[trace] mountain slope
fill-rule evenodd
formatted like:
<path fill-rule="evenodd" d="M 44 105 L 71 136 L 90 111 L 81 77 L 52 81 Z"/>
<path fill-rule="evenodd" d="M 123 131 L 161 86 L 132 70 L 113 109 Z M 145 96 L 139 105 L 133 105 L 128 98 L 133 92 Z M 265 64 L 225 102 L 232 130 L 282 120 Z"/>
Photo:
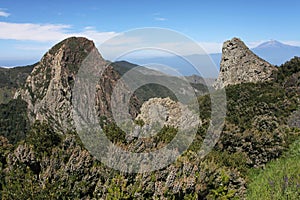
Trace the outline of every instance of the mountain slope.
<path fill-rule="evenodd" d="M 0 66 L 0 104 L 3 103 L 7 103 L 12 99 L 13 99 L 14 94 L 19 87 L 23 86 L 26 80 L 28 75 L 30 74 L 33 69 L 35 65 L 31 65 L 23 67 L 5 68 L 1 68 Z"/>
<path fill-rule="evenodd" d="M 207 130 L 211 123 L 210 95 L 205 95 L 198 98 L 200 110 L 200 119 L 202 123 L 189 149 L 174 162 L 162 169 L 151 172 L 130 174 L 121 172 L 105 166 L 86 150 L 76 132 L 68 132 L 67 122 L 58 120 L 69 114 L 70 104 L 69 94 L 72 98 L 72 83 L 78 77 L 76 73 L 80 62 L 93 46 L 92 42 L 83 38 L 69 38 L 50 50 L 35 68 L 27 80 L 25 87 L 19 90 L 20 97 L 33 105 L 29 108 L 35 121 L 38 115 L 46 117 L 43 123 L 36 122 L 27 130 L 26 125 L 19 136 L 24 138 L 13 145 L 9 142 L 15 142 L 17 131 L 10 135 L 5 133 L 13 126 L 23 125 L 19 121 L 26 122 L 27 113 L 15 109 L 26 110 L 27 104 L 19 98 L 8 103 L 0 105 L 1 122 L 0 151 L 0 194 L 3 199 L 244 199 L 247 188 L 250 181 L 248 171 L 252 169 L 262 168 L 272 160 L 277 159 L 300 134 L 299 130 L 292 127 L 298 124 L 299 95 L 300 59 L 296 57 L 274 71 L 274 78 L 264 82 L 259 81 L 255 83 L 243 82 L 236 85 L 229 85 L 225 88 L 227 95 L 227 115 L 220 139 L 214 149 L 204 158 L 199 158 L 198 153 L 207 134 Z M 136 153 L 147 153 L 149 149 L 159 149 L 165 147 L 172 140 L 177 133 L 176 127 L 168 126 L 164 127 L 153 137 L 139 139 L 135 138 L 131 141 L 126 140 L 124 132 L 114 124 L 107 124 L 103 128 L 109 139 L 123 149 Z M 109 109 L 111 92 L 121 75 L 110 65 L 97 84 L 99 115 L 106 116 L 110 115 Z M 247 58 L 239 58 L 239 49 L 255 61 L 270 66 L 252 54 L 239 40 L 237 46 L 230 44 L 225 56 L 234 55 L 232 60 L 236 61 L 235 65 L 243 70 L 242 65 Z M 124 63 L 125 69 L 132 69 L 131 64 Z M 138 79 L 143 78 L 143 71 L 136 74 Z M 62 113 L 58 112 L 61 101 L 64 109 Z M 268 184 L 259 186 L 271 191 Z M 191 77 L 194 82 L 201 81 L 195 77 Z M 100 64 L 108 63 L 100 58 Z M 174 80 L 178 85 L 177 79 L 170 79 L 170 84 Z M 283 190 L 282 199 L 287 197 Z M 117 63 L 121 69 L 122 63 Z M 143 121 L 138 123 L 143 126 Z M 168 121 L 170 117 L 164 117 Z M 163 76 L 157 78 L 167 78 Z"/>
<path fill-rule="evenodd" d="M 124 173 L 106 167 L 94 158 L 83 146 L 76 134 L 56 135 L 51 126 L 37 123 L 32 127 L 24 141 L 14 146 L 9 143 L 6 138 L 0 136 L 0 194 L 6 199 L 31 199 L 67 198 L 74 199 L 114 199 L 149 199 L 153 198 L 162 199 L 244 199 L 249 180 L 249 169 L 263 168 L 265 164 L 281 156 L 291 142 L 300 136 L 299 129 L 293 129 L 287 125 L 287 120 L 292 112 L 299 108 L 299 81 L 294 76 L 300 73 L 300 62 L 298 57 L 278 68 L 277 79 L 269 82 L 245 83 L 226 87 L 228 109 L 225 127 L 217 146 L 203 159 L 199 158 L 197 152 L 201 146 L 210 122 L 210 95 L 199 97 L 202 125 L 199 129 L 195 139 L 188 151 L 174 163 L 162 169 L 153 172 L 132 174 Z M 165 127 L 156 135 L 169 142 L 176 133 L 176 129 L 169 127 Z M 114 127 L 107 127 L 107 133 L 112 140 L 116 141 L 122 132 Z M 142 152 L 146 147 L 144 142 L 133 140 L 135 152 Z M 125 148 L 133 144 L 126 141 L 118 142 L 121 147 Z M 162 147 L 165 143 L 159 143 L 159 139 L 150 144 Z M 259 185 L 269 191 L 268 185 Z"/>

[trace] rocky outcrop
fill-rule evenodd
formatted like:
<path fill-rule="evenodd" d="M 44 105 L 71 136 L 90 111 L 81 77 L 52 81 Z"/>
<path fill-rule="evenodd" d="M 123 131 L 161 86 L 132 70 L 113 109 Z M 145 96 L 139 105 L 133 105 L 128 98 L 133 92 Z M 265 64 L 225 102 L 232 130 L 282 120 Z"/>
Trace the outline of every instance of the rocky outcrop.
<path fill-rule="evenodd" d="M 174 101 L 169 98 L 153 98 L 143 104 L 141 108 L 141 113 L 137 116 L 136 120 L 143 120 L 144 123 L 149 125 L 158 124 L 162 127 L 165 126 L 169 126 L 177 128 L 180 126 L 183 129 L 188 129 L 192 127 L 198 127 L 200 122 L 198 116 L 191 111 L 188 106 L 183 104 L 179 102 Z"/>
<path fill-rule="evenodd" d="M 32 72 L 27 79 L 24 88 L 16 92 L 15 98 L 20 97 L 28 103 L 28 111 L 29 119 L 32 123 L 36 120 L 47 121 L 57 130 L 62 131 L 72 130 L 73 126 L 71 113 L 72 107 L 71 98 L 72 100 L 72 88 L 76 74 L 82 62 L 86 57 L 95 47 L 93 42 L 84 38 L 77 38 L 73 37 L 65 40 L 56 45 L 46 53 L 38 64 L 34 68 Z"/>
<path fill-rule="evenodd" d="M 113 90 L 117 96 L 114 100 L 115 110 L 116 108 L 119 115 L 121 111 L 118 110 L 118 105 L 127 103 L 125 101 L 124 93 L 131 93 L 127 86 L 121 78 L 120 72 L 116 71 L 113 65 L 108 65 L 100 77 L 98 84 L 96 86 L 96 106 L 97 112 L 99 116 L 103 116 L 110 121 L 113 120 L 111 104 Z M 136 95 L 132 95 L 130 99 L 129 108 L 128 110 L 130 114 L 131 118 L 135 118 L 138 114 L 140 105 L 140 101 Z M 127 112 L 123 115 L 127 116 Z"/>
<path fill-rule="evenodd" d="M 258 82 L 262 82 L 272 80 L 272 72 L 278 69 L 260 58 L 251 51 L 241 40 L 237 38 L 233 38 L 232 40 L 227 41 L 223 44 L 222 55 L 222 59 L 220 65 L 220 72 L 217 80 L 213 87 L 218 88 L 222 88 L 229 85 L 233 85 L 243 83 L 251 82 L 255 83 Z"/>
<path fill-rule="evenodd" d="M 51 126 L 57 131 L 64 133 L 70 130 L 74 130 L 74 123 L 72 113 L 73 109 L 72 100 L 73 96 L 72 91 L 76 78 L 78 72 L 83 63 L 87 57 L 93 52 L 95 58 L 92 62 L 98 67 L 105 68 L 105 70 L 99 77 L 99 81 L 95 89 L 96 95 L 95 104 L 99 116 L 105 116 L 108 118 L 111 116 L 110 99 L 113 89 L 120 77 L 120 75 L 110 66 L 108 62 L 104 60 L 96 48 L 94 43 L 86 38 L 78 37 L 72 37 L 62 41 L 49 50 L 43 57 L 39 63 L 35 66 L 32 72 L 27 79 L 24 87 L 16 92 L 15 98 L 20 98 L 24 100 L 28 103 L 28 114 L 31 124 L 37 120 L 42 121 L 48 121 Z M 132 107 L 131 112 L 133 116 L 137 116 L 137 111 Z M 138 100 L 132 97 L 133 105 L 138 104 Z"/>

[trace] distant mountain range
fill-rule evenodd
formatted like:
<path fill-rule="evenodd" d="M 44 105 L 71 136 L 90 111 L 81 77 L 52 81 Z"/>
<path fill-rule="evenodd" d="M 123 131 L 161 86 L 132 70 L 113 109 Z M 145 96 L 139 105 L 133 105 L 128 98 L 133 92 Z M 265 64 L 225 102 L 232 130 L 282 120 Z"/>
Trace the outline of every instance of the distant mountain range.
<path fill-rule="evenodd" d="M 198 68 L 201 70 L 195 70 L 192 65 L 182 58 L 178 56 L 160 57 L 145 58 L 131 59 L 128 61 L 142 65 L 146 65 L 149 63 L 156 63 L 164 65 L 169 66 L 176 70 L 181 74 L 186 76 L 187 75 L 195 74 L 203 77 L 207 77 L 216 78 L 219 72 L 219 66 L 221 59 L 222 55 L 221 53 L 209 54 L 210 58 L 206 55 L 190 55 L 185 57 L 194 63 L 199 63 Z M 275 40 L 270 40 L 272 41 L 265 42 L 252 49 L 251 50 L 260 57 L 272 64 L 278 66 L 284 63 L 289 60 L 295 56 L 300 56 L 300 47 L 293 46 L 281 43 Z"/>
<path fill-rule="evenodd" d="M 178 56 L 159 57 L 137 58 L 127 58 L 126 60 L 132 63 L 139 65 L 148 66 L 148 64 L 156 64 L 168 66 L 174 70 L 163 69 L 157 66 L 153 69 L 159 70 L 165 73 L 173 75 L 179 75 L 190 76 L 194 74 L 202 77 L 209 78 L 215 78 L 218 76 L 220 63 L 222 55 L 221 53 L 213 53 L 215 54 L 203 55 L 199 55 L 195 54 L 186 56 L 186 60 Z M 271 40 L 261 44 L 256 47 L 251 49 L 255 54 L 272 64 L 278 66 L 284 63 L 289 60 L 295 56 L 300 56 L 300 47 L 288 45 L 275 40 Z M 33 61 L 26 60 L 22 61 L 3 61 L 0 64 L 6 66 L 14 66 L 12 65 L 20 66 L 28 64 L 32 64 L 37 61 Z M 197 71 L 188 61 L 190 61 L 193 63 L 197 63 L 198 67 Z"/>
<path fill-rule="evenodd" d="M 299 56 L 300 54 L 300 47 L 284 44 L 275 40 L 273 40 L 263 43 L 256 47 L 252 49 L 252 51 L 262 58 L 274 65 L 278 65 L 278 66 L 286 62 L 295 56 Z"/>

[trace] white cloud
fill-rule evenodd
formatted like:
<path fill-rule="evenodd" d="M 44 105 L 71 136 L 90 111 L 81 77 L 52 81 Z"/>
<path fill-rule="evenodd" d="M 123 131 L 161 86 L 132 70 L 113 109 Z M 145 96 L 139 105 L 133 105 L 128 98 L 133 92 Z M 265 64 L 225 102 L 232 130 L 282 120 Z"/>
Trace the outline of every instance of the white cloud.
<path fill-rule="evenodd" d="M 77 36 L 86 37 L 94 41 L 102 55 L 108 59 L 116 57 L 133 50 L 140 51 L 145 56 L 152 56 L 155 54 L 159 55 L 164 54 L 164 50 L 168 50 L 177 54 L 182 55 L 221 53 L 222 47 L 222 43 L 212 42 L 194 42 L 187 40 L 178 41 L 178 38 L 166 37 L 167 42 L 161 41 L 157 41 L 157 37 L 150 37 L 148 31 L 133 32 L 133 34 L 127 33 L 120 34 L 116 32 L 103 32 L 97 31 L 95 27 L 86 26 L 82 31 L 72 31 L 72 26 L 64 24 L 45 24 L 23 23 L 16 23 L 0 22 L 1 31 L 0 32 L 0 40 L 7 40 L 32 41 L 34 45 L 28 44 L 15 46 L 16 49 L 21 50 L 39 51 L 43 52 L 50 48 L 55 43 L 72 36 Z M 144 50 L 140 47 L 158 47 L 152 51 L 147 50 L 143 53 Z M 103 44 L 103 42 L 118 35 L 117 37 Z"/>
<path fill-rule="evenodd" d="M 0 17 L 6 17 L 10 16 L 10 13 L 7 12 L 0 9 Z"/>
<path fill-rule="evenodd" d="M 140 35 L 136 34 L 131 35 L 125 34 L 119 34 L 113 31 L 109 32 L 100 32 L 95 29 L 95 27 L 91 27 L 87 26 L 81 31 L 71 31 L 72 26 L 64 24 L 44 24 L 22 23 L 16 23 L 0 22 L 1 31 L 0 32 L 0 39 L 21 40 L 25 41 L 46 42 L 57 42 L 71 36 L 77 36 L 86 37 L 94 41 L 97 45 L 101 45 L 105 41 L 117 35 L 120 35 L 107 43 L 106 43 L 112 51 L 118 52 L 131 48 L 143 46 L 149 46 L 149 44 L 143 44 L 143 38 L 147 38 L 147 36 Z M 170 49 L 180 53 L 181 54 L 188 55 L 199 52 L 199 46 L 198 47 L 193 43 L 182 41 L 177 42 L 175 41 L 163 43 L 163 42 L 156 43 L 154 38 L 150 46 L 156 46 L 162 49 Z M 214 53 L 220 53 L 222 45 L 223 44 L 219 43 L 199 42 L 198 44 L 205 51 L 201 52 Z"/>
<path fill-rule="evenodd" d="M 155 17 L 154 20 L 159 21 L 167 21 L 167 18 L 159 17 Z"/>
<path fill-rule="evenodd" d="M 111 60 L 121 59 L 120 57 L 140 58 L 157 57 L 162 57 L 178 55 L 185 56 L 196 54 L 206 55 L 212 53 L 220 53 L 221 51 L 222 44 L 216 43 L 206 43 L 202 42 L 200 43 L 196 43 L 189 41 L 160 42 L 155 41 L 151 42 L 143 41 L 143 38 L 127 37 L 124 36 L 124 38 L 120 38 L 118 37 L 113 39 L 112 42 L 105 43 L 99 46 L 99 50 L 103 56 Z"/>
<path fill-rule="evenodd" d="M 90 29 L 86 29 L 82 32 L 74 33 L 72 33 L 67 36 L 75 36 L 86 37 L 92 40 L 97 44 L 100 44 L 109 39 L 117 35 L 119 33 L 113 32 L 101 32 L 94 30 Z"/>
<path fill-rule="evenodd" d="M 262 40 L 258 41 L 246 42 L 246 45 L 251 49 L 256 47 L 265 42 L 268 42 L 265 40 Z"/>
<path fill-rule="evenodd" d="M 42 42 L 57 41 L 62 40 L 68 37 L 75 36 L 80 36 L 87 37 L 97 42 L 102 42 L 116 35 L 116 32 L 99 32 L 95 30 L 91 27 L 87 27 L 81 32 L 70 32 L 71 27 L 70 25 L 58 24 L 44 24 L 22 23 L 14 23 L 0 22 L 1 31 L 0 32 L 0 39 L 23 40 L 35 41 Z"/>
<path fill-rule="evenodd" d="M 212 42 L 200 42 L 198 43 L 204 50 L 204 51 L 210 54 L 215 53 L 221 53 L 222 51 L 222 45 L 223 45 L 222 43 Z"/>
<path fill-rule="evenodd" d="M 42 25 L 43 24 L 21 23 L 14 23 L 0 22 L 1 31 L 0 32 L 0 39 L 24 40 L 40 41 L 52 41 L 61 39 L 66 37 L 68 35 L 64 32 L 71 26 L 67 25 L 48 24 Z"/>
<path fill-rule="evenodd" d="M 152 18 L 156 21 L 166 21 L 169 19 L 162 17 L 160 13 L 157 12 L 152 14 L 154 18 Z"/>
<path fill-rule="evenodd" d="M 71 31 L 72 26 L 61 24 L 44 24 L 22 23 L 14 23 L 0 22 L 0 40 L 14 40 L 18 41 L 14 47 L 16 52 L 22 52 L 27 55 L 29 53 L 38 57 L 49 49 L 56 43 L 60 41 L 69 37 L 75 36 L 80 37 L 85 37 L 94 41 L 97 46 L 101 44 L 105 41 L 113 37 L 118 34 L 115 32 L 100 32 L 96 30 L 92 27 L 86 27 L 81 31 Z M 134 42 L 132 39 L 128 40 L 124 39 L 124 41 L 119 41 L 120 44 L 128 41 Z M 15 56 L 20 57 L 20 56 L 15 54 Z"/>
<path fill-rule="evenodd" d="M 282 43 L 294 46 L 296 46 L 300 47 L 300 41 L 285 41 Z"/>
<path fill-rule="evenodd" d="M 41 51 L 46 52 L 49 48 L 49 46 L 45 45 L 15 45 L 15 48 L 19 50 L 32 51 L 36 51 L 40 52 Z"/>

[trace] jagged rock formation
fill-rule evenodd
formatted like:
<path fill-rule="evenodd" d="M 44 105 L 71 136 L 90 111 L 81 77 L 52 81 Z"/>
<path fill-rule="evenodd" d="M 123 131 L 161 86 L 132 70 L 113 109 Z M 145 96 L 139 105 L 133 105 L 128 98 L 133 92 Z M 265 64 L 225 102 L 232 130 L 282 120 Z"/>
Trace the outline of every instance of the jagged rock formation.
<path fill-rule="evenodd" d="M 86 58 L 92 51 L 97 54 L 95 63 L 99 66 L 105 67 L 110 64 L 103 59 L 97 50 L 93 42 L 85 38 L 79 37 L 72 37 L 62 41 L 47 52 L 38 64 L 34 68 L 32 72 L 27 79 L 24 87 L 15 93 L 15 98 L 20 98 L 24 100 L 28 103 L 28 115 L 30 122 L 41 121 L 48 121 L 54 129 L 60 132 L 65 132 L 69 130 L 74 130 L 74 124 L 72 116 L 72 91 L 77 74 L 79 69 Z M 99 82 L 97 86 L 96 100 L 96 106 L 99 116 L 105 116 L 109 118 L 111 116 L 110 101 L 110 97 L 115 84 L 120 79 L 120 75 L 110 66 L 108 66 L 99 78 Z M 133 107 L 131 110 L 133 116 L 137 116 L 136 112 Z M 138 104 L 138 100 L 133 97 L 134 105 Z"/>
<path fill-rule="evenodd" d="M 183 105 L 182 103 L 173 101 L 169 98 L 153 98 L 143 104 L 141 108 L 141 113 L 137 116 L 136 120 L 143 120 L 145 124 L 152 124 L 157 123 L 163 126 L 171 126 L 173 127 L 184 126 L 181 128 L 186 129 L 193 127 L 198 127 L 199 122 L 199 118 L 189 109 L 187 105 Z"/>
<path fill-rule="evenodd" d="M 92 41 L 82 38 L 76 38 L 72 37 L 65 40 L 56 45 L 46 53 L 38 64 L 34 68 L 32 72 L 27 79 L 24 88 L 16 92 L 15 98 L 20 97 L 28 103 L 29 119 L 32 123 L 36 120 L 44 121 L 45 120 L 52 124 L 55 129 L 62 131 L 72 130 L 73 126 L 71 112 L 72 108 L 71 104 L 72 92 L 72 86 L 74 82 L 75 76 L 82 62 L 86 57 L 95 47 Z"/>
<path fill-rule="evenodd" d="M 249 82 L 255 82 L 253 83 L 259 82 L 268 81 L 272 79 L 272 72 L 278 69 L 260 58 L 251 51 L 241 40 L 237 38 L 232 38 L 234 39 L 224 42 L 222 52 L 222 59 L 220 65 L 220 72 L 217 80 L 213 87 L 218 88 L 222 88 L 226 86 Z"/>

